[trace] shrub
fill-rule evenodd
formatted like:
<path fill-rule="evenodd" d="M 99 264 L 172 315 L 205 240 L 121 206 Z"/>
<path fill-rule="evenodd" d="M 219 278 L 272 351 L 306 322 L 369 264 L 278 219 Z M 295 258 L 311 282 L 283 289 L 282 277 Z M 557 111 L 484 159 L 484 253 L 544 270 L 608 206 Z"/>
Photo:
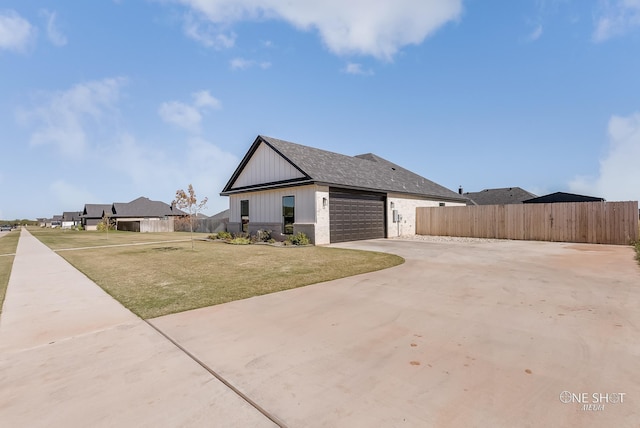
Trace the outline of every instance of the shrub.
<path fill-rule="evenodd" d="M 229 240 L 233 238 L 232 234 L 226 231 L 220 231 L 222 232 L 218 232 L 215 236 L 216 239 L 227 240 Z"/>
<path fill-rule="evenodd" d="M 310 241 L 307 235 L 302 232 L 299 232 L 295 234 L 288 237 L 287 240 L 290 244 L 295 245 L 309 245 Z"/>
<path fill-rule="evenodd" d="M 236 245 L 244 245 L 251 244 L 251 240 L 250 239 L 246 237 L 245 237 L 240 236 L 236 237 L 227 241 L 228 243 Z"/>
<path fill-rule="evenodd" d="M 97 229 L 98 231 L 103 232 L 107 231 L 107 224 L 104 222 L 100 222 L 99 224 L 98 222 Z M 109 230 L 115 230 L 115 225 L 113 224 L 109 224 Z"/>
<path fill-rule="evenodd" d="M 251 239 L 254 242 L 270 242 L 271 239 L 272 241 L 271 235 L 271 231 L 269 230 L 258 230 L 255 235 L 252 236 Z"/>

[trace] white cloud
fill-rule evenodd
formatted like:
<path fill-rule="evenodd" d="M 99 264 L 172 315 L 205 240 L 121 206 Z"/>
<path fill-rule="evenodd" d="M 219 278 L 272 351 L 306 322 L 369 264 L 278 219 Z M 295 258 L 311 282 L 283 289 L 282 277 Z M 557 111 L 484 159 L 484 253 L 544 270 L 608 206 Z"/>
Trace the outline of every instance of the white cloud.
<path fill-rule="evenodd" d="M 0 12 L 0 49 L 3 49 L 21 52 L 25 51 L 30 44 L 36 38 L 37 30 L 30 23 L 13 10 Z"/>
<path fill-rule="evenodd" d="M 65 35 L 58 29 L 56 21 L 57 20 L 57 16 L 56 12 L 51 12 L 47 10 L 41 10 L 41 15 L 44 16 L 47 22 L 46 26 L 47 30 L 47 35 L 49 39 L 52 44 L 59 47 L 63 46 L 67 44 L 67 39 Z"/>
<path fill-rule="evenodd" d="M 539 39 L 542 35 L 543 33 L 543 29 L 542 25 L 539 25 L 528 35 L 527 40 L 531 41 L 535 41 Z"/>
<path fill-rule="evenodd" d="M 326 0 L 322 1 L 292 0 L 284 2 L 280 0 L 175 0 L 190 7 L 193 11 L 208 19 L 216 28 L 223 29 L 239 21 L 276 19 L 283 20 L 302 30 L 316 30 L 330 51 L 339 55 L 355 54 L 370 55 L 380 59 L 391 60 L 400 48 L 406 45 L 423 43 L 424 39 L 448 22 L 458 19 L 462 11 L 462 0 Z"/>
<path fill-rule="evenodd" d="M 17 112 L 18 119 L 22 124 L 33 128 L 30 140 L 31 145 L 40 145 L 51 144 L 55 146 L 65 155 L 80 157 L 83 153 L 87 145 L 87 129 L 91 126 L 99 125 L 107 112 L 114 113 L 116 103 L 119 98 L 121 87 L 125 84 L 126 80 L 122 78 L 109 78 L 98 81 L 92 81 L 78 84 L 66 91 L 41 94 L 35 102 L 39 106 L 28 109 L 23 109 Z"/>
<path fill-rule="evenodd" d="M 587 177 L 576 177 L 569 185 L 572 191 L 589 195 L 600 196 L 610 201 L 623 200 L 640 200 L 640 168 L 638 168 L 638 159 L 640 159 L 640 111 L 625 117 L 615 116 L 611 117 L 608 127 L 609 141 L 607 154 L 600 162 L 599 176 L 595 179 Z"/>
<path fill-rule="evenodd" d="M 632 31 L 636 28 L 640 27 L 640 0 L 622 0 L 608 1 L 600 1 L 601 7 L 597 18 L 596 27 L 592 38 L 597 42 L 602 42 L 614 37 L 624 35 Z"/>
<path fill-rule="evenodd" d="M 236 37 L 234 33 L 225 34 L 223 30 L 212 24 L 196 18 L 191 14 L 187 14 L 184 19 L 184 23 L 183 28 L 186 35 L 196 41 L 207 47 L 219 50 L 230 48 L 234 46 Z"/>
<path fill-rule="evenodd" d="M 165 102 L 160 105 L 158 112 L 161 118 L 166 122 L 184 129 L 193 133 L 199 133 L 204 111 L 208 108 L 221 109 L 221 102 L 210 94 L 208 90 L 205 90 L 192 93 L 193 105 L 187 104 L 182 102 L 176 101 Z"/>
<path fill-rule="evenodd" d="M 197 108 L 181 102 L 172 101 L 168 102 L 162 103 L 158 111 L 161 118 L 166 122 L 185 129 L 192 132 L 198 132 L 202 118 L 202 116 Z"/>
<path fill-rule="evenodd" d="M 243 70 L 248 68 L 252 65 L 252 61 L 241 58 L 235 58 L 230 61 L 230 65 L 231 69 L 236 70 Z"/>
<path fill-rule="evenodd" d="M 262 69 L 267 69 L 271 67 L 271 63 L 266 61 L 260 62 L 254 60 L 250 60 L 238 57 L 231 60 L 230 63 L 230 68 L 233 70 L 245 70 L 256 66 Z"/>
<path fill-rule="evenodd" d="M 202 91 L 196 92 L 192 94 L 194 100 L 195 106 L 200 108 L 209 107 L 216 109 L 221 108 L 221 102 L 210 94 L 209 91 L 204 90 Z"/>
<path fill-rule="evenodd" d="M 373 71 L 371 69 L 365 70 L 363 69 L 361 64 L 357 63 L 347 63 L 346 67 L 342 71 L 348 74 L 359 75 L 373 75 Z"/>

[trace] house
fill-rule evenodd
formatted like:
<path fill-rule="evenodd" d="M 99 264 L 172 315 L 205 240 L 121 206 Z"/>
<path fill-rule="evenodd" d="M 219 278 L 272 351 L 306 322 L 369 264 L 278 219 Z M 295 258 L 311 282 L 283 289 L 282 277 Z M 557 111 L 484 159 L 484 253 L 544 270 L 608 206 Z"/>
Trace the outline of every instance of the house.
<path fill-rule="evenodd" d="M 160 231 L 174 231 L 174 218 L 187 215 L 188 214 L 172 206 L 160 201 L 154 201 L 144 197 L 140 197 L 128 203 L 113 203 L 110 207 L 110 211 L 108 215 L 115 223 L 117 230 L 133 231 L 137 232 Z M 158 222 L 165 219 L 165 222 L 153 225 L 153 222 Z"/>
<path fill-rule="evenodd" d="M 416 207 L 466 205 L 467 198 L 380 157 L 372 153 L 355 156 L 344 155 L 264 136 L 258 136 L 220 194 L 229 197 L 230 206 L 228 231 L 235 233 L 244 232 L 252 234 L 261 229 L 271 231 L 273 236 L 281 239 L 292 233 L 304 232 L 316 245 L 355 240 L 379 238 L 415 233 Z"/>
<path fill-rule="evenodd" d="M 75 212 L 63 212 L 60 226 L 64 229 L 68 229 L 73 228 L 81 224 L 81 220 L 82 212 L 78 212 L 74 211 Z"/>
<path fill-rule="evenodd" d="M 550 194 L 538 197 L 531 198 L 523 201 L 523 203 L 529 204 L 532 203 L 551 203 L 574 202 L 603 202 L 606 200 L 604 198 L 581 195 L 569 193 L 561 192 L 556 192 Z"/>
<path fill-rule="evenodd" d="M 63 215 L 54 215 L 50 218 L 46 220 L 45 227 L 53 228 L 60 227 L 61 227 Z"/>
<path fill-rule="evenodd" d="M 82 221 L 82 225 L 85 230 L 97 230 L 97 225 L 102 221 L 105 212 L 110 213 L 112 205 L 108 204 L 85 204 L 81 217 Z"/>
<path fill-rule="evenodd" d="M 501 188 L 485 189 L 479 192 L 467 192 L 463 194 L 467 197 L 473 202 L 473 205 L 496 205 L 517 204 L 521 203 L 525 200 L 538 197 L 536 195 L 525 190 L 519 187 L 509 187 L 505 188 Z"/>
<path fill-rule="evenodd" d="M 208 218 L 208 223 L 210 226 L 211 232 L 215 232 L 226 231 L 229 220 L 230 210 L 226 209 Z"/>

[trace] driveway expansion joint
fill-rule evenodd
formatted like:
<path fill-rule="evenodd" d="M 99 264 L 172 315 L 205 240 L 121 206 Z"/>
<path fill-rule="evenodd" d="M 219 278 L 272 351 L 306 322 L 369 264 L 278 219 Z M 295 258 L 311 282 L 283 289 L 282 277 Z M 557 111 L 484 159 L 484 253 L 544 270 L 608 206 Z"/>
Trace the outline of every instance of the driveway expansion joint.
<path fill-rule="evenodd" d="M 245 394 L 223 377 L 172 338 L 161 330 L 148 320 L 142 320 L 146 323 L 186 355 L 208 372 L 251 406 L 280 428 L 287 428 L 287 425 L 285 424 Z"/>

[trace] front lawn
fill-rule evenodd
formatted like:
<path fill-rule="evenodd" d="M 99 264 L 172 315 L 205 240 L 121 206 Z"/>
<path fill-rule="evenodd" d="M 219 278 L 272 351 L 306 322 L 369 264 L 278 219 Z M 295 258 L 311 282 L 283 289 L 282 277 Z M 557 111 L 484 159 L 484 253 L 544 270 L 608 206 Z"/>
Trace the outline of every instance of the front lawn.
<path fill-rule="evenodd" d="M 93 231 L 79 231 L 71 229 L 49 228 L 41 228 L 31 227 L 29 229 L 30 233 L 54 250 L 71 248 L 137 244 L 166 241 L 190 240 L 190 232 L 141 233 L 116 231 L 103 232 Z M 194 233 L 194 239 L 205 239 L 210 235 L 203 233 Z"/>
<path fill-rule="evenodd" d="M 196 240 L 194 252 L 189 241 L 179 241 L 175 239 L 188 239 L 188 235 L 121 232 L 112 234 L 107 244 L 101 232 L 44 231 L 32 230 L 33 234 L 53 249 L 82 248 L 77 250 L 65 250 L 58 253 L 132 311 L 143 318 L 150 318 L 275 292 L 391 267 L 405 262 L 401 257 L 389 254 L 323 247 L 275 247 L 264 245 L 231 245 L 219 242 Z M 104 245 L 166 241 L 173 236 L 174 241 L 154 244 L 104 247 Z"/>

